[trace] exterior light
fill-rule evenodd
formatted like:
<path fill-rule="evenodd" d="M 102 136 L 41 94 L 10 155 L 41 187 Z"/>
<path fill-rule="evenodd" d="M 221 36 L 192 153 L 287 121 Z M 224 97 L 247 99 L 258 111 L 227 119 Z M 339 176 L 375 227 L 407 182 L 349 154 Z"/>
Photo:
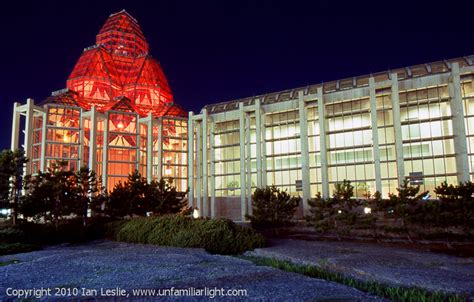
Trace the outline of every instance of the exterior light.
<path fill-rule="evenodd" d="M 343 212 L 340 210 L 338 210 L 338 213 L 341 214 Z"/>
<path fill-rule="evenodd" d="M 364 213 L 367 214 L 371 214 L 371 208 L 369 207 L 364 207 Z"/>
<path fill-rule="evenodd" d="M 4 209 L 6 208 L 2 209 L 1 209 L 0 213 L 3 215 L 8 215 L 9 213 L 9 209 Z"/>
<path fill-rule="evenodd" d="M 196 207 L 193 211 L 193 218 L 197 219 L 198 217 L 199 219 L 199 211 Z"/>
<path fill-rule="evenodd" d="M 117 125 L 118 130 L 119 129 L 123 129 L 124 127 L 124 125 L 121 120 Z"/>

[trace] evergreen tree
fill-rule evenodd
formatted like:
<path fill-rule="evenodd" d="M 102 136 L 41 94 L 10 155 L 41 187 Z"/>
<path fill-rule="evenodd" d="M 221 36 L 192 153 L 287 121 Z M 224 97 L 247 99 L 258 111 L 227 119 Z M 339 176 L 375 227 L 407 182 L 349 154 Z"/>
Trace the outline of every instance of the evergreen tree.
<path fill-rule="evenodd" d="M 300 201 L 300 197 L 293 197 L 285 191 L 281 191 L 274 186 L 269 187 L 255 189 L 254 193 L 252 196 L 252 204 L 253 210 L 252 215 L 247 215 L 247 218 L 250 219 L 252 226 L 259 227 L 276 227 L 290 225 L 292 219 Z"/>
<path fill-rule="evenodd" d="M 154 215 L 163 214 L 172 214 L 185 212 L 186 213 L 190 211 L 187 206 L 187 202 L 185 198 L 185 193 L 181 193 L 176 190 L 176 187 L 173 186 L 173 178 L 163 179 L 163 177 L 160 181 L 154 180 L 149 184 L 146 196 L 148 208 L 148 211 L 153 212 Z"/>
<path fill-rule="evenodd" d="M 30 217 L 54 222 L 55 226 L 58 227 L 59 220 L 68 215 L 75 214 L 77 209 L 76 186 L 76 176 L 74 171 L 66 170 L 66 162 L 58 162 L 52 164 L 45 173 L 40 172 L 35 176 L 30 176 L 26 179 L 25 186 L 26 195 L 22 198 L 22 203 L 20 209 L 22 214 L 26 217 Z"/>
<path fill-rule="evenodd" d="M 75 213 L 83 219 L 83 225 L 86 226 L 87 222 L 87 218 L 89 209 L 91 209 L 91 205 L 92 201 L 96 198 L 98 191 L 97 181 L 95 172 L 84 166 L 79 169 L 75 175 L 75 200 L 76 198 L 75 207 Z"/>
<path fill-rule="evenodd" d="M 384 211 L 386 216 L 395 218 L 401 222 L 402 227 L 404 227 L 406 223 L 414 219 L 416 214 L 421 206 L 421 202 L 428 193 L 428 191 L 420 193 L 420 186 L 411 186 L 406 178 L 397 190 L 398 194 L 389 194 L 389 199 L 384 199 L 380 201 L 378 208 L 383 211 Z"/>
<path fill-rule="evenodd" d="M 20 193 L 22 189 L 23 177 L 23 169 L 28 160 L 25 156 L 23 150 L 18 149 L 14 151 L 5 150 L 0 153 L 0 208 L 10 208 L 13 224 L 16 224 L 18 208 Z"/>

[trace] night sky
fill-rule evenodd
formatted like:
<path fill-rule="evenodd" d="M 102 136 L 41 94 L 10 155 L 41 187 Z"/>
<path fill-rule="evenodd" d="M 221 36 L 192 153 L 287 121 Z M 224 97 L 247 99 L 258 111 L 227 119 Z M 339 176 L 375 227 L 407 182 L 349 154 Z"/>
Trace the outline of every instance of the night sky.
<path fill-rule="evenodd" d="M 267 0 L 215 1 L 82 1 L 9 1 L 0 3 L 0 53 L 0 100 L 2 108 L 0 115 L 0 149 L 10 148 L 12 105 L 15 100 L 25 103 L 27 96 L 42 102 L 52 91 L 64 88 L 68 76 L 84 48 L 95 44 L 95 36 L 110 14 L 125 9 L 138 20 L 150 45 L 151 53 L 161 63 L 177 102 L 187 110 L 199 112 L 203 105 L 380 71 L 467 55 L 474 54 L 474 1 L 459 2 L 453 1 L 379 1 L 372 3 L 357 1 L 271 1 Z"/>

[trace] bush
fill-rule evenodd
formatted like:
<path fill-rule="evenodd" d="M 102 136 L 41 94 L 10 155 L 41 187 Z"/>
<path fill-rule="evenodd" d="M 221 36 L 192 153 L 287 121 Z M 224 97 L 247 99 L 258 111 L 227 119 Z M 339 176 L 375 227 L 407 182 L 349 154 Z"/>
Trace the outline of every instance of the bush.
<path fill-rule="evenodd" d="M 19 227 L 11 225 L 2 225 L 0 228 L 0 243 L 10 243 L 21 242 L 25 240 L 26 235 Z"/>
<path fill-rule="evenodd" d="M 380 198 L 380 193 L 377 192 L 373 195 L 367 193 L 367 199 L 364 201 L 353 198 L 354 192 L 354 188 L 348 180 L 345 180 L 341 183 L 336 183 L 332 198 L 323 199 L 319 192 L 314 199 L 308 200 L 309 210 L 309 214 L 305 216 L 306 221 L 311 225 L 319 232 L 325 232 L 333 230 L 338 234 L 343 234 L 348 235 L 355 227 L 372 228 L 375 224 L 376 218 L 372 215 L 363 215 L 362 206 L 367 206 L 373 209 Z"/>
<path fill-rule="evenodd" d="M 110 221 L 104 218 L 91 218 L 87 226 L 84 227 L 82 219 L 78 218 L 79 219 L 61 220 L 57 226 L 50 224 L 23 222 L 21 224 L 13 226 L 13 225 L 6 223 L 0 225 L 0 243 L 16 243 L 40 245 L 46 245 L 70 242 L 84 242 L 97 239 L 104 238 L 106 228 L 103 226 Z"/>
<path fill-rule="evenodd" d="M 274 186 L 271 187 L 257 188 L 252 196 L 252 204 L 253 214 L 245 216 L 250 220 L 253 227 L 261 228 L 270 227 L 278 227 L 292 225 L 291 221 L 298 206 L 300 201 L 300 197 L 293 197 L 285 191 L 282 191 Z"/>
<path fill-rule="evenodd" d="M 187 201 L 185 198 L 186 192 L 178 192 L 176 188 L 173 184 L 173 178 L 163 178 L 160 180 L 154 180 L 149 183 L 146 180 L 137 170 L 129 175 L 127 180 L 123 183 L 119 181 L 109 195 L 109 199 L 105 201 L 105 208 L 103 212 L 109 217 L 120 218 L 138 216 L 146 216 L 148 212 L 156 215 L 185 213 L 190 214 L 191 212 L 187 205 Z"/>
<path fill-rule="evenodd" d="M 119 241 L 138 243 L 146 243 L 166 246 L 203 248 L 210 253 L 217 254 L 240 254 L 248 250 L 264 246 L 264 238 L 252 229 L 239 226 L 227 219 L 208 219 L 204 218 L 198 219 L 177 215 L 166 215 L 166 216 L 131 219 L 122 224 L 116 223 L 107 225 L 111 230 L 108 232 L 115 234 L 115 239 Z"/>
<path fill-rule="evenodd" d="M 24 253 L 29 252 L 40 249 L 40 246 L 31 244 L 17 243 L 0 243 L 0 255 L 4 255 L 20 253 Z"/>

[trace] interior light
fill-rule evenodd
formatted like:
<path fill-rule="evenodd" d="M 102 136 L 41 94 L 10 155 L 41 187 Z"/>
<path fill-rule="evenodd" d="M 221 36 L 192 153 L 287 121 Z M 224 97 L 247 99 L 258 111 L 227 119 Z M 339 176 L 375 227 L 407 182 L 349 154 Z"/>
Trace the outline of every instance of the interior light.
<path fill-rule="evenodd" d="M 70 141 L 70 136 L 66 135 L 63 136 L 63 141 L 67 143 L 71 142 Z"/>
<path fill-rule="evenodd" d="M 122 129 L 124 128 L 124 124 L 120 121 L 117 126 L 117 128 Z"/>

